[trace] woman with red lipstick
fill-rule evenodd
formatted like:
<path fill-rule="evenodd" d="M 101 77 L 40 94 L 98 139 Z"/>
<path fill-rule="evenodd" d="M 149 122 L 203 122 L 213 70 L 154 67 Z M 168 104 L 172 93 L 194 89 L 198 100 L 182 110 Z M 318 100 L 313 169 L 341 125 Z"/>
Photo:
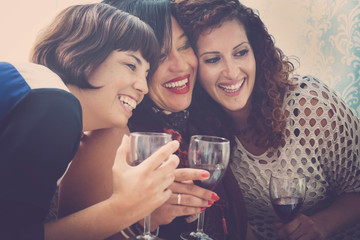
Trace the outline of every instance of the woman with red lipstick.
<path fill-rule="evenodd" d="M 231 172 L 227 172 L 222 183 L 214 192 L 199 187 L 193 184 L 191 180 L 204 179 L 209 176 L 207 172 L 202 176 L 194 169 L 187 168 L 187 149 L 190 136 L 199 132 L 189 124 L 189 106 L 191 102 L 197 71 L 197 59 L 186 35 L 173 15 L 172 3 L 168 0 L 105 0 L 105 2 L 137 16 L 142 20 L 146 22 L 153 28 L 161 47 L 161 60 L 158 67 L 148 82 L 149 93 L 134 111 L 129 123 L 130 131 L 148 131 L 167 132 L 172 134 L 173 138 L 179 140 L 180 146 L 176 154 L 180 157 L 180 168 L 176 172 L 176 182 L 169 187 L 173 193 L 170 199 L 162 206 L 153 212 L 151 218 L 152 230 L 156 230 L 159 225 L 159 236 L 168 240 L 179 239 L 180 233 L 184 231 L 190 231 L 196 229 L 196 214 L 208 207 L 205 226 L 207 232 L 219 239 L 231 239 L 230 236 L 239 236 L 239 239 L 245 238 L 247 220 L 245 208 L 240 207 L 243 200 L 235 179 Z M 120 142 L 119 129 L 108 129 L 92 132 L 88 139 L 87 144 L 78 155 L 79 161 L 101 161 L 106 165 L 110 166 L 116 148 Z M 73 197 L 79 195 L 79 203 L 83 206 L 107 197 L 109 193 L 103 186 L 112 187 L 105 170 L 91 169 L 83 172 L 96 171 L 96 179 L 91 176 L 93 184 L 91 187 L 74 187 L 74 181 L 68 181 L 66 193 L 60 193 Z M 121 239 L 134 235 L 134 231 L 141 232 L 141 221 L 129 229 L 113 237 L 113 239 Z M 61 214 L 65 212 L 62 207 Z"/>
<path fill-rule="evenodd" d="M 302 240 L 321 239 L 360 239 L 360 121 L 336 94 L 316 78 L 309 76 L 292 75 L 294 68 L 287 58 L 275 45 L 259 16 L 236 0 L 178 0 L 176 6 L 177 18 L 192 42 L 199 61 L 198 80 L 200 84 L 195 88 L 192 120 L 197 127 L 232 133 L 234 146 L 230 166 L 243 192 L 251 226 L 259 239 L 297 239 Z M 306 176 L 307 190 L 302 212 L 288 223 L 279 223 L 272 207 L 269 196 L 269 185 L 270 175 L 274 172 L 300 172 Z"/>
<path fill-rule="evenodd" d="M 126 162 L 126 157 L 129 151 L 129 142 L 127 137 L 123 137 L 123 143 L 117 150 L 112 166 L 110 166 L 112 191 L 108 198 L 73 214 L 47 223 L 43 223 L 58 181 L 65 172 L 80 144 L 83 131 L 112 127 L 125 128 L 134 106 L 141 101 L 148 90 L 146 79 L 152 65 L 157 62 L 159 48 L 157 40 L 151 28 L 136 17 L 105 4 L 104 3 L 70 6 L 57 15 L 52 24 L 43 30 L 34 46 L 31 56 L 32 63 L 16 63 L 0 62 L 0 239 L 34 239 L 38 240 L 47 239 L 104 239 L 144 217 L 169 199 L 171 192 L 168 188 L 174 179 L 174 171 L 178 164 L 178 157 L 172 154 L 180 146 L 175 140 L 166 145 L 142 164 L 132 168 Z M 140 181 L 127 181 L 135 177 Z M 101 166 L 101 162 L 97 162 L 97 166 Z"/>

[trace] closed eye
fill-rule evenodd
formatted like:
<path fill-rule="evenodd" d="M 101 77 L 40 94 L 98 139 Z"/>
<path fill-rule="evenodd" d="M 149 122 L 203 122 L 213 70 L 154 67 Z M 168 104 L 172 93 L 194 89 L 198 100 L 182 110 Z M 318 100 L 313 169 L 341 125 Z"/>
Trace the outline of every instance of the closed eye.
<path fill-rule="evenodd" d="M 235 56 L 242 56 L 246 55 L 249 51 L 248 49 L 245 49 L 241 50 L 235 53 Z"/>
<path fill-rule="evenodd" d="M 125 64 L 133 71 L 137 70 L 136 69 L 136 66 L 133 64 Z"/>
<path fill-rule="evenodd" d="M 203 62 L 207 63 L 211 63 L 210 64 L 218 62 L 220 59 L 220 57 L 215 57 L 213 58 L 207 59 Z"/>
<path fill-rule="evenodd" d="M 187 50 L 187 49 L 191 48 L 191 44 L 189 40 L 186 40 L 183 46 L 182 46 L 178 49 L 179 51 L 183 50 Z"/>

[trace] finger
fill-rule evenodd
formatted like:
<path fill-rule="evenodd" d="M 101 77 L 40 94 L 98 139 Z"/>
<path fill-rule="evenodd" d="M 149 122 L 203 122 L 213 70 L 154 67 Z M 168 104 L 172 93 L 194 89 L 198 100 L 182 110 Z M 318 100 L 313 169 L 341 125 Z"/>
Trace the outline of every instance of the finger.
<path fill-rule="evenodd" d="M 171 154 L 166 161 L 165 160 L 159 168 L 169 168 L 174 170 L 174 178 L 175 176 L 175 172 L 178 165 L 180 161 L 179 157 L 177 155 L 173 154 Z"/>
<path fill-rule="evenodd" d="M 155 199 L 157 199 L 158 200 L 156 204 L 156 207 L 154 208 L 157 208 L 161 206 L 167 201 L 169 200 L 169 199 L 172 194 L 171 190 L 167 189 L 163 190 L 165 191 L 159 191 Z"/>
<path fill-rule="evenodd" d="M 179 193 L 188 194 L 200 199 L 207 201 L 217 201 L 219 200 L 219 196 L 214 192 L 198 186 L 193 183 L 186 183 L 174 182 L 169 188 L 175 193 Z M 200 204 L 202 203 L 197 203 Z"/>
<path fill-rule="evenodd" d="M 172 215 L 177 217 L 182 216 L 186 216 L 201 213 L 202 209 L 203 208 L 198 207 L 194 207 L 179 205 L 170 205 L 172 206 L 168 208 L 168 211 L 171 212 Z"/>
<path fill-rule="evenodd" d="M 300 222 L 295 218 L 295 219 L 288 223 L 283 225 L 279 230 L 278 233 L 279 233 L 279 237 L 283 238 L 287 238 L 288 237 L 300 226 Z"/>
<path fill-rule="evenodd" d="M 209 207 L 213 205 L 214 201 L 201 199 L 192 195 L 190 195 L 182 193 L 174 193 L 173 191 L 173 193 L 169 199 L 168 203 L 169 202 L 174 205 L 177 205 L 200 208 L 203 207 Z"/>
<path fill-rule="evenodd" d="M 161 147 L 156 151 L 145 161 L 143 161 L 140 165 L 144 166 L 146 168 L 155 169 L 159 167 L 164 161 L 168 159 L 170 155 L 174 153 L 179 147 L 179 142 L 175 140 L 168 143 Z"/>
<path fill-rule="evenodd" d="M 175 177 L 176 181 L 181 181 L 198 180 L 205 180 L 209 178 L 210 177 L 210 173 L 208 171 L 200 169 L 186 168 L 178 168 L 175 173 Z"/>
<path fill-rule="evenodd" d="M 174 173 L 176 168 L 179 163 L 179 159 L 177 155 L 172 154 L 166 162 L 160 167 L 156 169 L 155 168 L 154 175 L 155 179 L 157 176 L 159 182 L 159 186 L 161 189 L 165 189 L 168 188 L 171 190 L 169 187 L 173 184 L 175 179 L 175 175 Z"/>

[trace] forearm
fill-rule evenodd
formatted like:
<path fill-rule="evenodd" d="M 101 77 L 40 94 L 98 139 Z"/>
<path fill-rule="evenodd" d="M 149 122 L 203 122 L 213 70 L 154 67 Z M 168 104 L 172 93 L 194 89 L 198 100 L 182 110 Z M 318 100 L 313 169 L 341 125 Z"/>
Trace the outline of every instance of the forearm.
<path fill-rule="evenodd" d="M 94 239 L 104 239 L 116 233 L 125 228 L 130 224 L 135 222 L 139 217 L 138 211 L 135 209 L 131 210 L 126 204 L 113 203 L 114 199 L 111 199 L 101 202 L 83 210 L 60 219 L 51 223 L 45 224 L 45 240 L 50 239 L 54 240 L 61 239 L 85 239 L 89 240 Z M 129 214 L 122 214 L 127 213 Z"/>
<path fill-rule="evenodd" d="M 344 194 L 338 197 L 338 199 L 328 208 L 311 216 L 314 222 L 316 222 L 320 229 L 322 230 L 326 237 L 332 236 L 337 232 L 342 230 L 348 227 L 352 224 L 360 220 L 360 193 L 351 193 L 347 194 Z"/>

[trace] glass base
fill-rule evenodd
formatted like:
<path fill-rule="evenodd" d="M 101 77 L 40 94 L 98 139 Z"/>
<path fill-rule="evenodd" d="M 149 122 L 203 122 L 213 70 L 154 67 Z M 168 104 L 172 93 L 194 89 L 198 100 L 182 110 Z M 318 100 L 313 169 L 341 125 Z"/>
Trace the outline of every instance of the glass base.
<path fill-rule="evenodd" d="M 165 240 L 154 235 L 139 235 L 139 236 L 128 238 L 131 240 Z"/>
<path fill-rule="evenodd" d="M 187 233 L 181 233 L 180 238 L 183 240 L 213 240 L 213 238 L 212 238 L 205 233 L 203 232 L 189 232 Z"/>

